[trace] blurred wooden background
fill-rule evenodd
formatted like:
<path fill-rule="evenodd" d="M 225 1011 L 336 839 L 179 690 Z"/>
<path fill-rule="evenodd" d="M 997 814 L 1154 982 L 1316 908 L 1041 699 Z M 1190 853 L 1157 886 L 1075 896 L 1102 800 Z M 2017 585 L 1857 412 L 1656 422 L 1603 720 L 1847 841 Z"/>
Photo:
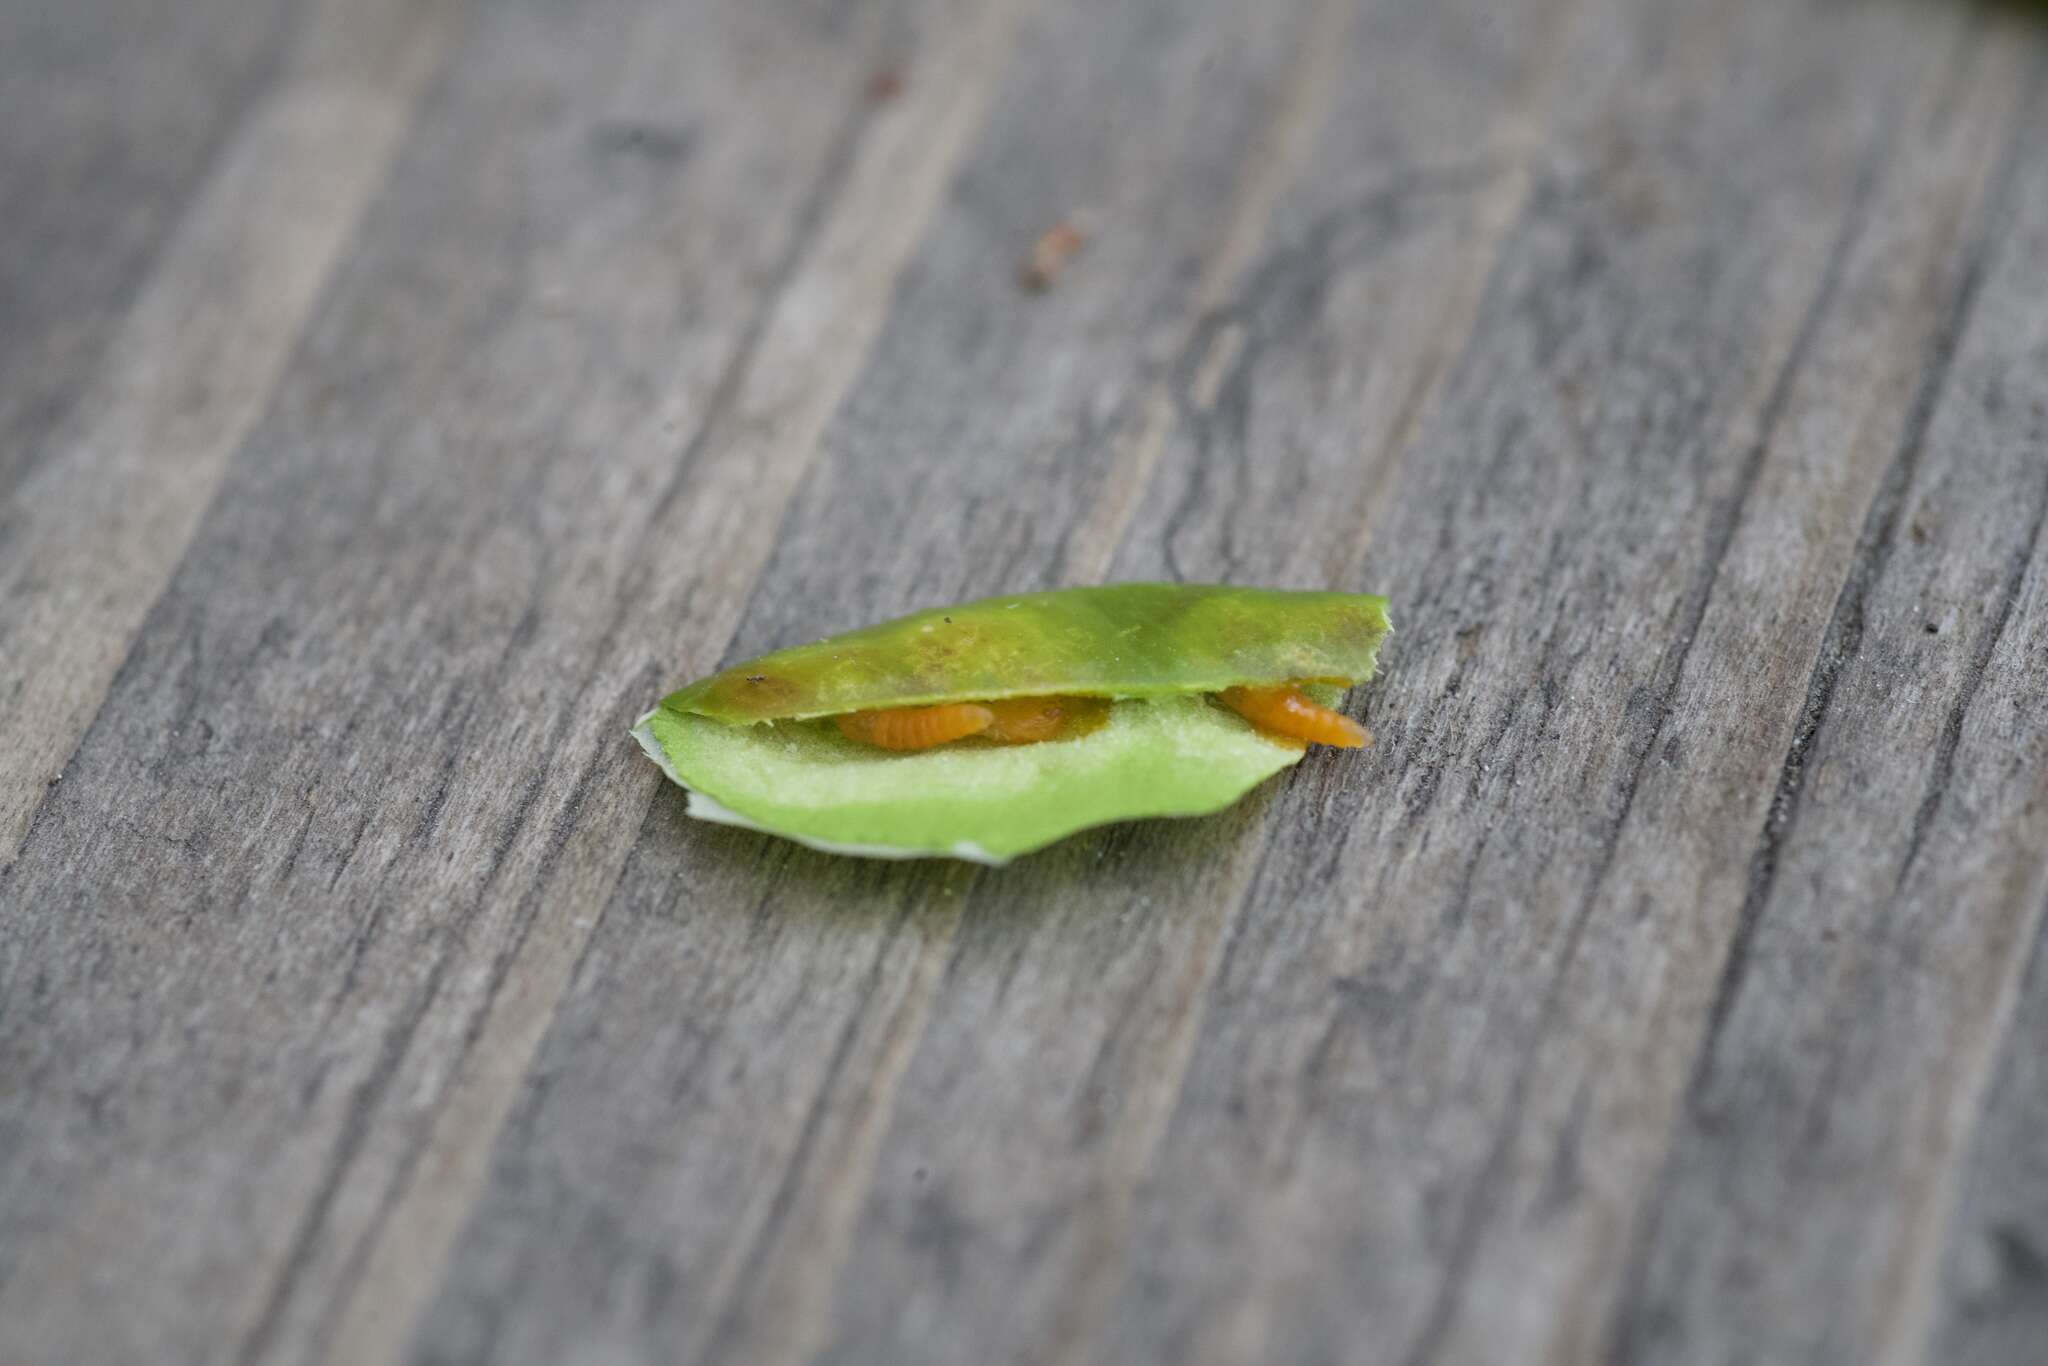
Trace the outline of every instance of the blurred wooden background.
<path fill-rule="evenodd" d="M 180 0 L 4 0 L 0 63 L 0 1362 L 17 1363 L 691 1362 L 2042 1363 L 2048 1350 L 2048 13 L 1926 0 Z M 844 861 L 694 822 L 624 733 L 654 697 L 725 659 L 979 593 L 1142 576 L 1360 588 L 1392 595 L 1398 632 L 1355 706 L 1381 738 L 1363 757 L 1321 754 L 1221 818 L 1096 832 L 1001 871 Z M 1049 291 L 1020 289 L 1018 261 L 1062 220 L 1089 240 Z"/>

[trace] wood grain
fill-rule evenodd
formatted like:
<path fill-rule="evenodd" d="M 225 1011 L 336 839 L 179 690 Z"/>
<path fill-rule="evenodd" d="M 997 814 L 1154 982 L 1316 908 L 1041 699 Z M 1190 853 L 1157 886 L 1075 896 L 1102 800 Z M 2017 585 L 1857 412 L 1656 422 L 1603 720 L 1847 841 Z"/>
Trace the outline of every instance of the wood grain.
<path fill-rule="evenodd" d="M 1144 319 L 1174 342 L 1193 325 L 1207 264 L 1233 237 L 1197 208 L 1209 184 L 1245 184 L 1244 159 L 1270 147 L 1273 120 L 1292 121 L 1289 106 L 1214 97 L 1299 62 L 1315 14 L 1296 10 L 1300 27 L 1268 34 L 1236 7 L 1133 6 L 1108 24 L 1099 6 L 1074 4 L 1047 14 L 1009 76 L 972 162 L 1018 173 L 961 185 L 913 266 L 867 377 L 850 398 L 785 523 L 733 654 L 815 634 L 849 613 L 911 606 L 922 591 L 948 597 L 992 590 L 1056 549 L 1086 491 L 1056 477 L 1076 443 L 1146 420 L 1145 355 L 1110 318 Z M 858 1247 L 859 1175 L 892 1111 L 872 1090 L 895 1071 L 904 1012 L 918 1025 L 936 985 L 923 965 L 951 942 L 961 871 L 939 868 L 863 869 L 770 847 L 743 859 L 678 838 L 676 802 L 660 802 L 555 1027 L 559 1037 L 611 1020 L 673 1021 L 671 1006 L 624 1007 L 622 992 L 673 992 L 675 978 L 620 977 L 617 961 L 745 961 L 748 943 L 773 950 L 740 989 L 719 975 L 683 978 L 719 995 L 684 1014 L 743 1017 L 715 1038 L 738 1055 L 706 1072 L 703 1039 L 618 1053 L 651 1070 L 631 1077 L 580 1070 L 558 1089 L 546 1114 L 514 1115 L 511 1133 L 536 1132 L 498 1160 L 516 1190 L 569 1152 L 617 1151 L 622 1175 L 684 1182 L 667 1199 L 589 1206 L 568 1193 L 542 1215 L 561 1235 L 545 1244 L 494 1235 L 498 1220 L 533 1217 L 522 1199 L 507 1212 L 489 1195 L 423 1335 L 422 1355 L 460 1358 L 483 1352 L 541 1359 L 563 1350 L 557 1317 L 506 1297 L 503 1287 L 541 1276 L 569 1276 L 603 1340 L 628 1355 L 783 1360 L 830 1332 L 831 1284 L 812 1263 Z M 1092 219 L 1129 225 L 1122 233 L 1101 232 L 1055 291 L 1020 296 L 1009 264 L 1051 206 L 1087 205 Z M 1055 155 L 1122 110 L 1160 140 L 1141 157 L 1175 173 L 1132 181 L 1112 161 L 1066 163 Z M 761 904 L 825 930 L 760 941 L 746 918 L 665 909 L 685 887 L 690 905 Z M 632 1289 L 620 1297 L 574 1269 L 625 1255 Z M 856 564 L 896 556 L 919 572 L 847 578 L 848 555 Z M 1138 122 L 1137 111 L 1162 104 L 1204 114 Z M 693 1152 L 709 1160 L 662 1166 L 662 1155 Z M 1049 187 L 1032 176 L 1056 167 L 1067 177 Z M 732 1227 L 733 1238 L 702 1238 L 703 1227 Z M 1129 408 L 1100 410 L 1104 395 L 1122 396 Z M 873 985 L 819 991 L 827 980 Z M 946 508 L 969 508 L 965 527 Z"/>
<path fill-rule="evenodd" d="M 617 795 L 643 803 L 655 780 L 615 743 L 664 673 L 652 657 L 675 646 L 631 627 L 663 571 L 662 492 L 692 444 L 684 419 L 725 408 L 851 167 L 866 113 L 860 90 L 889 26 L 877 14 L 852 36 L 801 10 L 648 11 L 624 5 L 571 17 L 540 6 L 495 13 L 468 38 L 269 417 L 237 457 L 237 486 L 263 496 L 219 505 L 139 641 L 118 692 L 41 819 L 8 896 L 25 904 L 100 906 L 116 916 L 38 922 L 11 960 L 43 967 L 36 992 L 10 995 L 33 1045 L 27 1070 L 44 1132 L 64 1132 L 95 1087 L 84 1039 L 133 986 L 107 967 L 138 934 L 192 965 L 163 1000 L 196 1018 L 232 1009 L 234 1025 L 153 1035 L 131 1066 L 186 1083 L 161 1096 L 131 1095 L 99 1124 L 100 1147 L 43 1147 L 9 1212 L 70 1240 L 38 1258 L 48 1266 L 143 1256 L 176 1306 L 127 1327 L 233 1341 L 252 1360 L 322 1352 L 379 1219 L 417 1159 L 431 1107 L 516 950 L 544 907 L 533 862 L 576 880 L 560 814 L 603 785 L 589 832 L 615 846 L 632 831 L 606 818 Z M 758 96 L 763 76 L 839 97 L 700 150 L 687 176 L 674 173 L 702 113 Z M 182 1203 L 108 1204 L 175 1158 L 182 1202 L 218 1202 L 230 1181 L 247 1225 L 216 1224 L 219 1247 L 181 1237 Z M 555 204 L 479 251 L 479 233 L 522 185 L 546 187 Z M 336 768 L 327 760 L 352 734 L 391 719 L 413 738 Z M 117 914 L 165 902 L 258 910 L 177 924 Z M 206 832 L 233 829 L 246 811 L 249 861 L 221 861 Z M 882 165 L 869 199 L 900 222 L 899 178 Z M 281 1082 L 254 1087 L 237 1080 L 258 1040 Z M 731 517 L 721 501 L 667 499 L 676 515 Z M 254 966 L 284 943 L 307 977 Z M 602 677 L 564 674 L 563 659 L 610 658 Z M 219 996 L 240 955 L 258 989 Z M 693 564 L 708 587 L 733 568 L 715 554 Z M 188 1135 L 163 1156 L 137 1130 Z M 222 1112 L 202 1136 L 190 1132 L 193 1105 Z M 729 485 L 746 466 L 740 452 L 710 468 Z M 771 190 L 785 207 L 776 233 L 761 230 Z M 921 145 L 907 107 L 893 145 Z M 487 695 L 512 707 L 510 726 L 494 725 Z M 208 1264 L 249 1246 L 264 1252 L 218 1270 Z M 186 1292 L 207 1273 L 227 1280 L 204 1297 Z M 552 698 L 548 719 L 526 713 L 520 699 Z M 515 895 L 490 894 L 498 870 L 517 879 Z M 796 309 L 796 336 L 807 341 L 818 320 Z M 460 411 L 423 396 L 471 392 Z M 803 366 L 769 372 L 780 394 Z M 725 421 L 780 419 L 756 406 Z"/>
<path fill-rule="evenodd" d="M 2048 1260 L 2041 1251 L 2048 1242 L 2048 1172 L 2044 1172 L 2039 1137 L 2043 1109 L 2048 1107 L 2048 1083 L 2038 1042 L 2048 1030 L 2048 956 L 2042 949 L 2048 937 L 2037 933 L 2017 1009 L 2007 1028 L 2005 1045 L 1945 1247 L 1945 1266 L 1928 1358 L 1965 1366 L 2022 1361 L 2036 1348 L 2048 1326 Z"/>
<path fill-rule="evenodd" d="M 0 516 L 10 551 L 0 583 L 0 627 L 14 647 L 0 685 L 0 727 L 19 737 L 0 767 L 0 859 L 12 859 L 30 820 L 130 649 L 136 628 L 182 553 L 236 447 L 255 423 L 315 298 L 438 56 L 448 4 L 317 8 L 294 61 L 227 149 L 112 343 L 99 380 L 77 398 L 76 416 L 16 488 Z"/>
<path fill-rule="evenodd" d="M 2048 301 L 2037 264 L 2038 232 L 2012 233 L 2015 222 L 2048 222 L 2038 159 L 2007 156 L 2006 184 L 1967 260 L 1952 323 L 1876 501 L 1824 647 L 1721 975 L 1656 1207 L 1642 1221 L 1638 1297 L 1621 1326 L 1630 1357 L 1695 1361 L 1720 1354 L 1725 1323 L 1752 1323 L 1747 1339 L 1767 1356 L 1920 1361 L 1942 1241 L 1994 1049 L 2010 1034 L 2012 999 L 2048 900 L 2048 740 L 2039 692 L 2012 663 L 2043 644 L 2039 602 L 2020 598 L 2041 549 L 2048 484 L 2038 437 L 2045 392 L 2036 359 L 2048 348 Z M 2039 98 L 2016 146 L 2033 146 L 2044 126 Z M 1975 547 L 1967 565 L 1943 547 L 1960 535 Z M 1759 1248 L 1771 1248 L 1769 1276 L 1754 1274 Z"/>
<path fill-rule="evenodd" d="M 0 1361 L 145 1362 L 2034 1362 L 2048 1333 L 2048 967 L 2048 20 L 2034 6 L 1808 0 L 973 0 L 430 3 L 206 0 L 179 13 L 95 0 L 74 8 L 0 4 L 0 1092 Z M 622 732 L 664 687 L 742 656 L 958 596 L 1132 576 L 1353 587 L 1393 596 L 1387 675 L 1352 700 L 1380 744 L 1309 761 L 1221 817 L 1094 831 L 1004 870 L 853 862 L 693 821 Z M 1016 262 L 1062 220 L 1089 240 L 1047 290 L 1022 290 Z"/>
<path fill-rule="evenodd" d="M 929 71 L 914 90 L 832 146 L 756 325 L 734 352 L 672 486 L 663 491 L 626 575 L 612 583 L 605 641 L 646 656 L 591 715 L 573 719 L 573 743 L 560 752 L 576 776 L 538 795 L 546 805 L 527 819 L 499 865 L 499 886 L 517 889 L 528 924 L 495 961 L 484 1014 L 411 1174 L 384 1214 L 329 1356 L 338 1361 L 383 1359 L 402 1343 L 480 1186 L 492 1144 L 595 919 L 585 915 L 542 917 L 544 907 L 592 902 L 616 881 L 652 781 L 619 761 L 617 729 L 647 706 L 647 684 L 676 649 L 710 667 L 710 642 L 729 637 L 746 602 L 741 592 L 770 551 L 758 527 L 776 518 L 814 454 L 821 429 L 859 371 L 903 268 L 979 119 L 1023 7 L 1000 0 L 928 19 L 914 44 L 884 31 L 875 62 L 918 62 Z"/>
<path fill-rule="evenodd" d="M 173 12 L 148 0 L 83 0 L 62 6 L 15 3 L 0 8 L 0 223 L 0 495 L 8 494 L 47 453 L 182 214 L 290 52 L 293 29 L 306 4 L 198 0 Z"/>

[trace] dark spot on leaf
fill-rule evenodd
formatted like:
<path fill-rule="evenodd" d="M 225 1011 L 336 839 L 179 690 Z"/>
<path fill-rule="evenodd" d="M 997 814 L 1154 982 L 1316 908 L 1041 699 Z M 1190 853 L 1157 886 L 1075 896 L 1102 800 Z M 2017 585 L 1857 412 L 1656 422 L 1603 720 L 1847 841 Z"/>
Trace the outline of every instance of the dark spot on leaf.
<path fill-rule="evenodd" d="M 766 681 L 766 675 L 758 674 L 754 674 L 746 676 L 746 682 L 753 684 L 759 684 Z"/>

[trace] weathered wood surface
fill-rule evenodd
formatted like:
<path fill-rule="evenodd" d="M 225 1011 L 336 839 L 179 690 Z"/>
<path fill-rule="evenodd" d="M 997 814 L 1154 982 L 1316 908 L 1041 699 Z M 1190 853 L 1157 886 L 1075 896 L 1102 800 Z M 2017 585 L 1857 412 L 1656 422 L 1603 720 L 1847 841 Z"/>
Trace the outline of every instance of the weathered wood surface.
<path fill-rule="evenodd" d="M 2048 1346 L 2048 13 L 1929 0 L 974 0 L 970 2 L 221 0 L 178 6 L 6 3 L 0 22 L 0 1362 L 2041 1362 Z M 1380 745 L 1316 758 L 1222 817 L 1097 831 L 1003 870 L 849 862 L 691 821 L 623 730 L 663 688 L 743 654 L 982 591 L 1153 576 L 1372 589 L 1396 603 L 1387 674 L 1358 697 Z M 1049 292 L 1018 288 L 1022 252 L 1062 218 L 1090 241 Z"/>

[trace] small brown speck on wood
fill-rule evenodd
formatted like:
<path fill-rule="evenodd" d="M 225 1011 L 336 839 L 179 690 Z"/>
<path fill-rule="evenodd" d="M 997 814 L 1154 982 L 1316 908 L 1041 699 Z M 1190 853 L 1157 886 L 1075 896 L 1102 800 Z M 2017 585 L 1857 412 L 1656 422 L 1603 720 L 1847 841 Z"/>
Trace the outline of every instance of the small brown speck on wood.
<path fill-rule="evenodd" d="M 1049 289 L 1066 267 L 1085 245 L 1086 239 L 1082 232 L 1070 222 L 1064 221 L 1048 229 L 1037 238 L 1020 269 L 1020 284 L 1029 291 L 1040 292 Z"/>

